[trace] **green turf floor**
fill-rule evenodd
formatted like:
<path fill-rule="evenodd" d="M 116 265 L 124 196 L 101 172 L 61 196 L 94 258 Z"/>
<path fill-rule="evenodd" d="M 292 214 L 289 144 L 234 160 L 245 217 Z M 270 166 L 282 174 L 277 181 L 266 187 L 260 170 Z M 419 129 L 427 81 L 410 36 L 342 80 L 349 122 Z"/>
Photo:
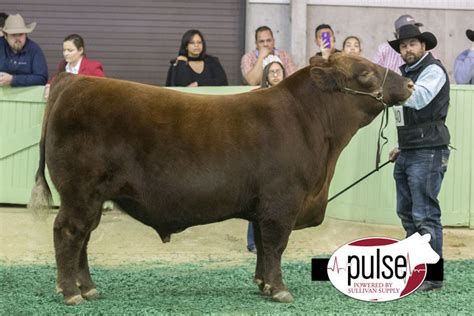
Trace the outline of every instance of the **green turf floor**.
<path fill-rule="evenodd" d="M 285 280 L 296 300 L 293 304 L 275 303 L 268 299 L 259 295 L 257 288 L 251 281 L 254 263 L 250 261 L 243 265 L 221 268 L 212 268 L 206 263 L 172 265 L 152 264 L 114 268 L 102 268 L 92 267 L 92 274 L 102 298 L 77 306 L 65 306 L 60 295 L 55 294 L 55 267 L 41 265 L 11 266 L 0 263 L 0 315 L 47 314 L 92 314 L 113 315 L 134 314 L 147 315 L 168 313 L 185 314 L 339 314 L 369 313 L 383 314 L 474 314 L 474 260 L 467 261 L 445 261 L 445 286 L 442 291 L 427 293 L 415 293 L 397 301 L 378 303 L 363 302 L 347 297 L 339 292 L 328 282 L 312 282 L 310 262 L 292 262 L 284 264 L 283 268 Z"/>

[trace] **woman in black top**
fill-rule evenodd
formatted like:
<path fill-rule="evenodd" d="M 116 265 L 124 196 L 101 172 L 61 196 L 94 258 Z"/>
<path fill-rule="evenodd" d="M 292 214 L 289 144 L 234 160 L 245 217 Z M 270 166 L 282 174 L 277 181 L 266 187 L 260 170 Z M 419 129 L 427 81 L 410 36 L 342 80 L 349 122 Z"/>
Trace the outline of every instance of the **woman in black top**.
<path fill-rule="evenodd" d="M 166 82 L 166 86 L 221 86 L 228 85 L 227 77 L 224 70 L 217 57 L 206 54 L 206 44 L 202 33 L 198 30 L 189 30 L 183 35 L 178 56 L 176 60 L 172 60 L 168 73 Z"/>

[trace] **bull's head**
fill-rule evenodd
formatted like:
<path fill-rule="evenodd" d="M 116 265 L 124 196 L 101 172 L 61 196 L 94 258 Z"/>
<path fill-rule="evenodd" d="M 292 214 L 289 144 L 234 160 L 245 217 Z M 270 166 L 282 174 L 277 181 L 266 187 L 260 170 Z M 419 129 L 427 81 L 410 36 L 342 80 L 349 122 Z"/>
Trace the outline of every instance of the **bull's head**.
<path fill-rule="evenodd" d="M 358 94 L 369 95 L 389 105 L 393 105 L 401 102 L 405 100 L 411 95 L 413 87 L 412 81 L 406 78 L 400 76 L 394 72 L 373 63 L 364 58 L 340 53 L 337 53 L 330 56 L 329 60 L 327 61 L 319 57 L 313 57 L 310 62 L 312 67 L 311 70 L 311 76 L 320 90 L 327 92 L 335 91 Z"/>

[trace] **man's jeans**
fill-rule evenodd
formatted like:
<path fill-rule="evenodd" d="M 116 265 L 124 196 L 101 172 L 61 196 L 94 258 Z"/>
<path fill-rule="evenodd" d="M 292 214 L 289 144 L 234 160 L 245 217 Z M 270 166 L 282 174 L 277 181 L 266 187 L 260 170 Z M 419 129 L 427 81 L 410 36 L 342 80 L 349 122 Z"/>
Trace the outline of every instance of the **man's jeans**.
<path fill-rule="evenodd" d="M 417 232 L 422 235 L 429 233 L 431 236 L 430 244 L 434 251 L 442 257 L 442 250 L 443 240 L 441 220 L 441 211 L 437 197 L 440 190 L 443 178 L 446 171 L 450 152 L 449 149 L 433 148 L 402 150 L 396 161 L 394 171 L 394 177 L 396 182 L 397 200 L 397 212 L 408 237 Z"/>
<path fill-rule="evenodd" d="M 247 248 L 250 252 L 251 251 L 257 248 L 256 247 L 254 239 L 254 234 L 253 223 L 251 222 L 250 221 L 248 225 L 247 238 Z"/>

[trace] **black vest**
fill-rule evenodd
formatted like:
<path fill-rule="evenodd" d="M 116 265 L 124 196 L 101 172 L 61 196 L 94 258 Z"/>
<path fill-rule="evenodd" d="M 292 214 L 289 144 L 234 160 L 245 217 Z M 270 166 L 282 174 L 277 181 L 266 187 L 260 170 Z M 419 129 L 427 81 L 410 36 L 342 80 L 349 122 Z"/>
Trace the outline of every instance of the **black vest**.
<path fill-rule="evenodd" d="M 445 74 L 447 80 L 439 92 L 429 104 L 423 108 L 419 110 L 403 106 L 404 122 L 404 126 L 397 127 L 399 147 L 401 149 L 408 149 L 434 147 L 446 145 L 450 144 L 450 135 L 445 122 L 448 110 L 450 87 L 449 79 L 446 71 L 441 62 L 433 57 L 431 53 L 430 53 L 414 68 L 407 73 L 405 70 L 406 65 L 402 65 L 400 68 L 403 76 L 409 78 L 415 83 L 422 71 L 430 65 L 435 64 L 441 67 Z"/>

